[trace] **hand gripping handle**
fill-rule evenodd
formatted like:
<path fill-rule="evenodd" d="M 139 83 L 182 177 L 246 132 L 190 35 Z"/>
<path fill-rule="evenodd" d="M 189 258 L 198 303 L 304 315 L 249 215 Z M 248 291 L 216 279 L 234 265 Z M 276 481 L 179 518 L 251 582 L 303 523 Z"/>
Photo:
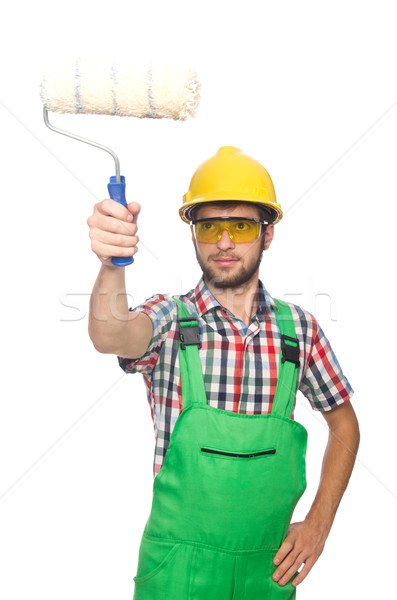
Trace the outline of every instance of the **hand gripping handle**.
<path fill-rule="evenodd" d="M 126 184 L 125 183 L 125 177 L 121 175 L 121 182 L 116 182 L 116 176 L 111 176 L 108 186 L 108 190 L 110 198 L 118 202 L 127 208 L 125 193 Z M 112 264 L 116 266 L 126 266 L 131 264 L 135 261 L 132 256 L 130 257 L 112 257 Z"/>

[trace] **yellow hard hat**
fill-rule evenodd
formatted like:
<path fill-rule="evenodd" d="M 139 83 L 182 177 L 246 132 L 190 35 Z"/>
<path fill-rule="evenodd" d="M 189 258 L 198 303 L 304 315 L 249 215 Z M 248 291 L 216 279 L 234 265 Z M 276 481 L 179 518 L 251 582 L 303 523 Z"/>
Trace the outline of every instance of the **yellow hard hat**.
<path fill-rule="evenodd" d="M 277 202 L 273 183 L 269 174 L 259 162 L 245 154 L 238 148 L 230 146 L 225 146 L 220 148 L 215 155 L 201 164 L 195 172 L 191 180 L 188 192 L 183 197 L 183 204 L 179 211 L 180 217 L 188 224 L 191 220 L 190 214 L 193 207 L 199 204 L 212 201 L 231 200 L 252 202 L 272 210 L 274 217 L 273 223 L 279 222 L 283 215 L 281 208 Z"/>

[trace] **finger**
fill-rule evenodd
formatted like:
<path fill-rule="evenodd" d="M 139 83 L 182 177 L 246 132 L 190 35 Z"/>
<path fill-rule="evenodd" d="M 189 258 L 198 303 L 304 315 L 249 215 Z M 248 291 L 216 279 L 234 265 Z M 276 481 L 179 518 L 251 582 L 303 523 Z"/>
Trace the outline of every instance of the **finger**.
<path fill-rule="evenodd" d="M 314 564 L 317 561 L 314 559 L 308 559 L 299 573 L 292 581 L 292 585 L 296 586 L 300 584 L 306 577 L 312 568 Z"/>
<path fill-rule="evenodd" d="M 289 553 L 292 549 L 293 547 L 293 543 L 289 541 L 288 542 L 288 538 L 286 538 L 283 543 L 280 547 L 273 560 L 274 564 L 279 565 Z"/>
<path fill-rule="evenodd" d="M 298 555 L 295 551 L 295 553 L 290 553 L 282 562 L 273 574 L 274 581 L 281 581 L 297 562 Z M 302 560 L 298 565 L 302 564 Z M 298 569 L 296 568 L 293 572 L 294 572 Z"/>
<path fill-rule="evenodd" d="M 117 233 L 113 233 L 105 231 L 95 228 L 91 228 L 89 234 L 90 238 L 97 241 L 107 245 L 112 245 L 112 246 L 132 248 L 137 245 L 139 240 L 139 236 L 135 235 L 125 235 Z"/>
<path fill-rule="evenodd" d="M 120 220 L 107 215 L 102 215 L 101 213 L 97 213 L 87 218 L 87 223 L 90 228 L 96 228 L 112 233 L 119 233 L 125 235 L 134 235 L 138 229 L 137 224 Z"/>
<path fill-rule="evenodd" d="M 104 244 L 96 240 L 93 240 L 91 246 L 94 253 L 103 258 L 108 257 L 128 257 L 134 255 L 138 250 L 138 246 L 130 247 L 112 246 L 114 245 Z"/>
<path fill-rule="evenodd" d="M 96 210 L 103 215 L 110 216 L 114 217 L 123 221 L 129 222 L 133 222 L 133 217 L 129 210 L 124 206 L 120 203 L 112 199 L 108 198 L 94 206 Z"/>
<path fill-rule="evenodd" d="M 286 569 L 280 578 L 275 574 L 274 573 L 273 580 L 278 581 L 279 585 L 283 586 L 289 582 L 293 575 L 295 575 L 301 566 L 303 562 L 302 558 L 297 557 L 289 568 Z"/>

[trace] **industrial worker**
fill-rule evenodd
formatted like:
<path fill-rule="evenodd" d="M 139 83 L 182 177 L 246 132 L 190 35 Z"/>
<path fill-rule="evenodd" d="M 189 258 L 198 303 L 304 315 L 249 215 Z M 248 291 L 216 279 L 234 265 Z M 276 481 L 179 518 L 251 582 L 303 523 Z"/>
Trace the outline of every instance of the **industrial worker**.
<path fill-rule="evenodd" d="M 269 174 L 259 162 L 234 147 L 222 147 L 215 155 L 201 164 L 194 174 L 178 214 L 190 226 L 195 255 L 203 273 L 196 287 L 183 296 L 155 295 L 133 310 L 128 308 L 123 267 L 113 266 L 112 257 L 133 257 L 137 251 L 137 218 L 141 207 L 134 201 L 125 207 L 110 199 L 97 203 L 88 221 L 92 249 L 103 263 L 91 297 L 89 334 L 97 351 L 117 355 L 121 367 L 126 373 L 141 372 L 144 378 L 155 431 L 154 479 L 151 511 L 141 539 L 133 600 L 255 600 L 296 598 L 296 587 L 305 579 L 322 552 L 340 502 L 351 475 L 359 443 L 359 426 L 350 401 L 353 391 L 315 317 L 302 307 L 273 298 L 258 277 L 263 252 L 269 250 L 277 224 L 283 215 Z M 291 523 L 292 513 L 306 486 L 305 461 L 307 430 L 293 418 L 297 389 L 303 393 L 314 410 L 320 411 L 330 429 L 318 491 L 303 522 Z"/>

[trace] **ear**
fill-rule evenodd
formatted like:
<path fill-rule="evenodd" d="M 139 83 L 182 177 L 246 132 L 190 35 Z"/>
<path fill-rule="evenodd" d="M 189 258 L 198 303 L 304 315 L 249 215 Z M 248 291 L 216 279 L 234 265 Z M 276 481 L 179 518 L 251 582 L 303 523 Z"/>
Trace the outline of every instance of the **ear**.
<path fill-rule="evenodd" d="M 268 250 L 273 239 L 274 235 L 274 224 L 269 224 L 266 229 L 265 237 L 264 242 L 264 250 Z"/>
<path fill-rule="evenodd" d="M 194 225 L 190 225 L 192 240 L 194 244 L 195 242 L 194 231 L 193 226 Z"/>

